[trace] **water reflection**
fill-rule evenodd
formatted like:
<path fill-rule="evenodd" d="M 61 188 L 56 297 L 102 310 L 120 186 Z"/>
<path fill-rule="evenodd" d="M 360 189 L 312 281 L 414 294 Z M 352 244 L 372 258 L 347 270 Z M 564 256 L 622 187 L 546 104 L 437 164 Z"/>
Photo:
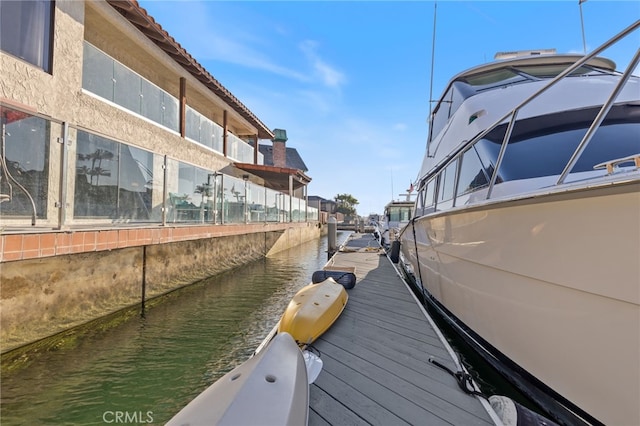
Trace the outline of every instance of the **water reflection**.
<path fill-rule="evenodd" d="M 3 425 L 47 424 L 101 425 L 114 422 L 118 415 L 130 423 L 163 424 L 201 391 L 250 355 L 276 323 L 288 302 L 299 288 L 309 283 L 313 272 L 327 263 L 326 237 L 268 258 L 263 259 L 173 292 L 147 311 L 144 319 L 136 315 L 111 328 L 94 330 L 59 348 L 35 355 L 27 367 L 3 372 L 1 386 L 1 420 Z M 344 241 L 349 233 L 338 233 L 338 241 Z"/>

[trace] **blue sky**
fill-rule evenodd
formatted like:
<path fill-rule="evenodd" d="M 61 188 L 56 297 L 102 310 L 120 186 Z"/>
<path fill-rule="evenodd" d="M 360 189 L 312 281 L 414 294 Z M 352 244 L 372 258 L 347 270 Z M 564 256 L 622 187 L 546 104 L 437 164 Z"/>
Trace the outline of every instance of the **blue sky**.
<path fill-rule="evenodd" d="M 309 194 L 331 199 L 342 193 L 352 194 L 359 202 L 358 214 L 382 213 L 385 203 L 401 197 L 418 174 L 426 143 L 431 71 L 434 1 L 281 1 L 249 1 L 139 0 L 139 4 L 202 65 L 270 128 L 287 129 L 287 146 L 296 148 L 307 165 L 310 178 Z M 432 97 L 439 98 L 450 77 L 465 69 L 493 60 L 493 55 L 498 51 L 556 48 L 559 53 L 583 52 L 579 0 L 564 1 L 438 1 L 437 6 L 436 39 Z M 587 51 L 592 50 L 640 18 L 640 1 L 588 0 L 582 6 Z M 619 69 L 627 64 L 640 43 L 640 30 L 618 47 L 603 54 L 616 62 Z"/>

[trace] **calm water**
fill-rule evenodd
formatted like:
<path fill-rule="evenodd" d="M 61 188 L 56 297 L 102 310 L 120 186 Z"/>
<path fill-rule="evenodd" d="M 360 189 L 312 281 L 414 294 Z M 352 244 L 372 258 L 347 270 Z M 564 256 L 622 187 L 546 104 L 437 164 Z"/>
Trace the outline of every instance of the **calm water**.
<path fill-rule="evenodd" d="M 12 371 L 3 371 L 1 379 L 1 425 L 98 425 L 124 423 L 135 424 L 163 424 L 199 393 L 221 376 L 249 357 L 277 322 L 284 309 L 297 290 L 310 282 L 312 273 L 323 267 L 327 260 L 326 237 L 267 259 L 263 259 L 208 279 L 172 293 L 147 311 L 144 319 L 136 314 L 118 325 L 69 339 L 57 350 L 29 355 L 30 362 Z M 338 241 L 343 242 L 349 234 L 338 232 Z"/>

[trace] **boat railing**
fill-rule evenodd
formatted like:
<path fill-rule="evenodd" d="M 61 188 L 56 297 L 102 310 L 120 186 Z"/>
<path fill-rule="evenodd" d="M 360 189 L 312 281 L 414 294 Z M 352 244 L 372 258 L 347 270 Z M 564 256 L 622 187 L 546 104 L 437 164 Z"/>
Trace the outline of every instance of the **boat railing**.
<path fill-rule="evenodd" d="M 518 112 L 532 101 L 540 96 L 560 81 L 600 53 L 640 28 L 640 19 L 610 39 L 594 50 L 577 61 L 555 77 L 539 90 L 531 95 L 464 146 L 470 146 L 488 134 L 509 118 L 507 127 L 488 187 L 486 199 L 490 198 L 497 179 L 499 170 L 516 121 Z M 607 100 L 602 106 L 599 112 L 591 124 L 588 130 L 570 158 L 555 185 L 562 184 L 582 154 L 609 111 L 615 100 L 640 61 L 640 49 L 637 49 L 636 53 L 622 75 L 620 80 Z"/>

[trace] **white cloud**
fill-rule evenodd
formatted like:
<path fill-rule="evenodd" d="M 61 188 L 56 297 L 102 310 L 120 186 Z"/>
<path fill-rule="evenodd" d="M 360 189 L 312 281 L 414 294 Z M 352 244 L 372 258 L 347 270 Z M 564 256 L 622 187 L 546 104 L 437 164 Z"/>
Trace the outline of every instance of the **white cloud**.
<path fill-rule="evenodd" d="M 346 78 L 343 73 L 334 68 L 321 59 L 317 52 L 318 44 L 317 42 L 310 40 L 305 40 L 299 44 L 300 50 L 304 53 L 313 69 L 324 85 L 333 88 L 338 88 L 346 82 Z"/>

